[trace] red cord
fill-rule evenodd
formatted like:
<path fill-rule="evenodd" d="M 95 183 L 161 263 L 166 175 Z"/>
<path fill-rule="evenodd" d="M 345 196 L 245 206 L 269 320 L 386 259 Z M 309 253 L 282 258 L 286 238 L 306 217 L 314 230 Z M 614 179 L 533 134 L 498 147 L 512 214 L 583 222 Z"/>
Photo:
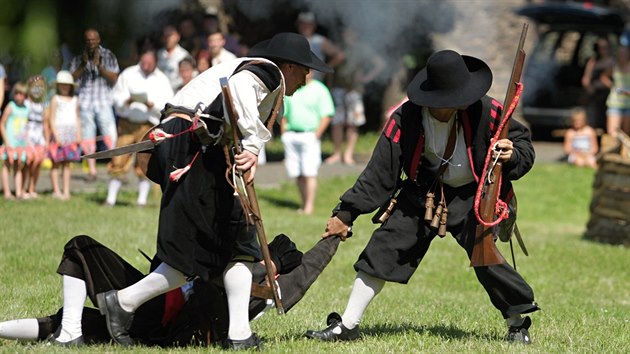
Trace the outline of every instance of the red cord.
<path fill-rule="evenodd" d="M 497 200 L 495 204 L 495 214 L 499 217 L 492 222 L 486 222 L 481 216 L 479 211 L 481 198 L 488 170 L 493 153 L 493 149 L 496 143 L 499 139 L 501 133 L 507 123 L 520 99 L 523 88 L 523 84 L 519 82 L 516 89 L 515 95 L 506 113 L 490 143 L 486 157 L 483 170 L 481 177 L 482 179 L 478 185 L 477 191 L 475 196 L 474 205 L 475 216 L 480 224 L 487 227 L 493 227 L 509 217 L 507 204 L 497 196 Z M 497 182 L 500 189 L 502 181 L 502 177 L 500 176 Z"/>

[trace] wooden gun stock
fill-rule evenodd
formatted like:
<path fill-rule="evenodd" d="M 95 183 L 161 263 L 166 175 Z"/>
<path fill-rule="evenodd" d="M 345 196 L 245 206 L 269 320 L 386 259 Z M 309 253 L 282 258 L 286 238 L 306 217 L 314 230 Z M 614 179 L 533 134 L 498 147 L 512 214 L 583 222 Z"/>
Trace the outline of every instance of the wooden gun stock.
<path fill-rule="evenodd" d="M 254 223 L 266 270 L 268 280 L 267 287 L 252 285 L 253 295 L 267 298 L 271 292 L 278 314 L 284 314 L 284 310 L 277 286 L 275 280 L 266 236 L 261 216 L 253 180 L 250 182 L 246 182 L 250 179 L 251 171 L 247 170 L 243 175 L 245 181 L 245 190 L 248 198 L 242 200 L 249 205 L 243 210 L 250 210 L 252 215 L 250 215 Z M 237 124 L 238 116 L 233 104 L 231 93 L 227 82 L 227 78 L 221 78 L 220 80 L 225 106 L 227 116 L 229 117 L 233 133 L 235 154 L 240 154 L 242 151 L 240 144 L 239 128 Z"/>
<path fill-rule="evenodd" d="M 485 266 L 507 263 L 497 248 L 494 241 L 493 227 L 488 227 L 481 224 L 477 226 L 470 266 L 476 267 Z M 488 176 L 481 176 L 482 180 L 479 182 L 484 184 L 482 198 L 480 204 L 480 214 L 482 219 L 486 222 L 490 222 L 494 221 L 496 204 L 498 200 L 500 189 L 499 183 L 502 172 L 502 164 L 499 160 L 492 170 L 488 171 Z M 517 85 L 520 81 L 525 57 L 525 53 L 523 49 L 528 27 L 529 26 L 525 23 L 522 30 L 508 87 L 502 110 L 501 121 L 503 121 L 510 105 L 516 95 Z M 499 139 L 504 139 L 508 136 L 509 128 L 509 124 L 505 124 L 504 128 L 499 135 Z"/>

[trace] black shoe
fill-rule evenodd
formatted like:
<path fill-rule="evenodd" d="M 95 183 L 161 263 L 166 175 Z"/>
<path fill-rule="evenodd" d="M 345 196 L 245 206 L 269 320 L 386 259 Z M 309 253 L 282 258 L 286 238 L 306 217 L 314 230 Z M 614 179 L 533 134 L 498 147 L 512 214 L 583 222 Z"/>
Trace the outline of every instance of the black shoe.
<path fill-rule="evenodd" d="M 134 313 L 126 311 L 120 306 L 117 295 L 117 290 L 112 290 L 107 292 L 97 294 L 97 304 L 101 314 L 106 316 L 106 322 L 108 331 L 111 337 L 118 343 L 124 346 L 130 346 L 135 343 L 128 333 L 133 321 Z"/>
<path fill-rule="evenodd" d="M 506 336 L 507 341 L 516 343 L 531 344 L 531 338 L 529 334 L 528 330 L 532 323 L 530 318 L 531 317 L 527 316 L 522 319 L 521 323 L 515 325 L 509 326 L 508 331 L 507 338 Z"/>
<path fill-rule="evenodd" d="M 67 347 L 80 347 L 84 345 L 85 345 L 84 337 L 80 336 L 70 341 L 66 342 L 64 342 L 58 341 L 57 336 L 54 335 L 56 334 L 50 334 L 47 339 L 47 341 L 51 344 L 56 346 Z"/>
<path fill-rule="evenodd" d="M 306 337 L 326 341 L 352 341 L 360 338 L 359 326 L 352 329 L 346 328 L 342 323 L 341 316 L 337 313 L 334 312 L 328 315 L 327 322 L 329 326 L 325 329 L 320 331 L 308 330 L 305 334 Z"/>
<path fill-rule="evenodd" d="M 244 350 L 256 348 L 256 349 L 261 350 L 263 349 L 262 342 L 256 334 L 252 332 L 252 334 L 249 338 L 241 340 L 224 339 L 222 342 L 223 349 Z"/>

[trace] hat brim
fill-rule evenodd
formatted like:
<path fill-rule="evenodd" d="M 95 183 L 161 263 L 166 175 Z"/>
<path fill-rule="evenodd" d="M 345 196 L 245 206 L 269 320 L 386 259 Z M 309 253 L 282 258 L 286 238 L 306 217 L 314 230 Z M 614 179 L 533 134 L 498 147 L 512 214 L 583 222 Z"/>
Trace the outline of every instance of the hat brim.
<path fill-rule="evenodd" d="M 407 90 L 407 94 L 410 100 L 416 105 L 437 108 L 454 108 L 468 106 L 480 99 L 487 93 L 492 84 L 492 72 L 486 63 L 479 59 L 473 57 L 462 55 L 464 62 L 468 68 L 470 75 L 468 80 L 454 89 L 442 90 L 430 88 L 427 82 L 427 67 L 423 68 L 414 78 L 410 83 Z"/>
<path fill-rule="evenodd" d="M 267 39 L 258 43 L 250 49 L 247 55 L 250 57 L 260 57 L 269 59 L 274 60 L 278 60 L 290 62 L 294 63 L 325 73 L 332 73 L 335 71 L 333 69 L 320 59 L 319 59 L 311 50 L 309 54 L 310 58 L 307 60 L 299 60 L 285 56 L 281 56 L 271 52 L 267 48 L 271 39 Z"/>
<path fill-rule="evenodd" d="M 79 84 L 75 82 L 71 83 L 63 82 L 59 82 L 55 80 L 51 81 L 51 83 L 52 85 L 63 84 L 71 85 L 75 87 L 75 88 L 79 86 Z"/>

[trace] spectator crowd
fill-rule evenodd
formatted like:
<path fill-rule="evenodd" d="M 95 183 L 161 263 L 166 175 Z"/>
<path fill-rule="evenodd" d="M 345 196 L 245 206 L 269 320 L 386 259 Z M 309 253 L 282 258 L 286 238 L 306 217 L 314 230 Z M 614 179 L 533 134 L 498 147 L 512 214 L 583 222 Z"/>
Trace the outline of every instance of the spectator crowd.
<path fill-rule="evenodd" d="M 95 159 L 82 159 L 80 156 L 141 141 L 145 133 L 158 122 L 165 103 L 194 78 L 212 66 L 247 55 L 247 47 L 238 43 L 237 36 L 221 32 L 219 17 L 205 16 L 198 31 L 192 18 L 183 16 L 177 23 L 163 25 L 159 43 L 144 38 L 136 43 L 137 64 L 122 68 L 116 54 L 104 45 L 98 30 L 92 27 L 84 31 L 84 50 L 63 65 L 61 52 L 51 58 L 51 64 L 40 73 L 9 85 L 4 68 L 0 63 L 0 102 L 6 102 L 2 110 L 1 132 L 2 188 L 5 199 L 37 199 L 37 184 L 42 164 L 49 166 L 53 197 L 62 200 L 70 199 L 72 166 L 83 166 L 84 179 L 88 182 L 97 180 L 97 167 Z M 293 113 L 282 120 L 281 134 L 309 136 L 308 148 L 284 143 L 290 152 L 285 159 L 288 176 L 295 177 L 303 200 L 298 211 L 310 214 L 313 210 L 317 171 L 322 161 L 320 140 L 331 123 L 335 152 L 325 162 L 354 164 L 353 151 L 358 135 L 357 128 L 366 122 L 362 99 L 365 85 L 375 78 L 384 68 L 384 61 L 349 28 L 343 35 L 344 42 L 338 44 L 316 32 L 317 25 L 314 13 L 301 12 L 295 22 L 295 30 L 307 38 L 313 52 L 337 71 L 333 74 L 313 73 L 318 86 L 306 85 L 304 98 L 313 87 L 321 88 L 315 100 L 285 98 L 285 111 Z M 134 163 L 133 155 L 114 157 L 107 165 L 109 176 L 105 205 L 115 206 L 119 191 Z M 139 178 L 137 204 L 144 207 L 151 187 L 150 183 L 136 165 L 135 171 Z M 264 149 L 259 156 L 259 162 L 264 163 Z"/>

